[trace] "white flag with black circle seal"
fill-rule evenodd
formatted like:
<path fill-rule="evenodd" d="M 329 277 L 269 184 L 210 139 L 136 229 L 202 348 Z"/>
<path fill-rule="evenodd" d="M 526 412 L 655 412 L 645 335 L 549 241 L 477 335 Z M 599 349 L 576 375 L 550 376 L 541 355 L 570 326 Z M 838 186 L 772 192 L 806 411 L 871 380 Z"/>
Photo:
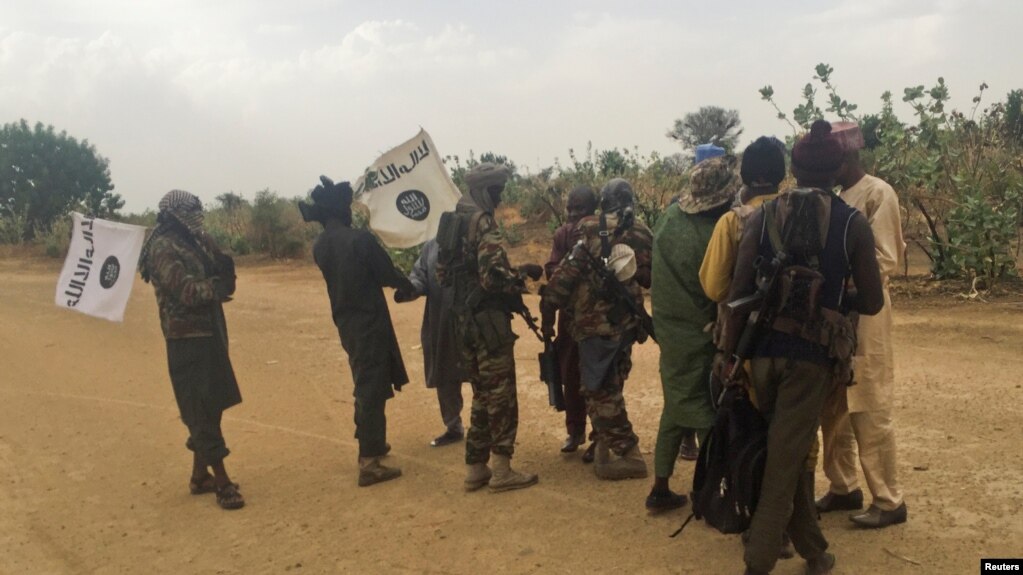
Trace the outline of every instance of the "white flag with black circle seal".
<path fill-rule="evenodd" d="M 354 195 L 368 208 L 370 215 L 369 226 L 385 245 L 392 248 L 410 248 L 436 236 L 441 213 L 454 210 L 461 194 L 451 179 L 429 134 L 422 128 L 416 136 L 384 154 L 369 167 L 354 186 Z"/>
<path fill-rule="evenodd" d="M 123 321 L 124 312 L 134 283 L 137 263 L 145 237 L 145 227 L 120 223 L 88 217 L 78 213 L 73 213 L 73 231 L 68 253 L 57 285 L 55 302 L 57 306 L 78 311 L 96 317 L 118 322 Z"/>

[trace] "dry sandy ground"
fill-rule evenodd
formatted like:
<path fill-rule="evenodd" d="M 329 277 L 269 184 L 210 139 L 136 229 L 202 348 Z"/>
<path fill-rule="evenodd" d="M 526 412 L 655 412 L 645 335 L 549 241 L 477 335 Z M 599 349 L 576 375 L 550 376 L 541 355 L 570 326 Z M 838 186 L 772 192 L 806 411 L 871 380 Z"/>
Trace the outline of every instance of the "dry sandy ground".
<path fill-rule="evenodd" d="M 246 401 L 227 413 L 224 428 L 233 454 L 228 461 L 247 498 L 247 508 L 233 513 L 217 509 L 212 495 L 191 497 L 186 489 L 190 459 L 170 388 L 152 288 L 137 281 L 124 324 L 113 324 L 56 308 L 52 302 L 58 264 L 48 261 L 7 258 L 0 267 L 0 573 L 740 573 L 742 568 L 740 541 L 694 522 L 676 540 L 668 537 L 689 511 L 649 517 L 642 508 L 649 481 L 602 483 L 574 456 L 557 453 L 563 433 L 560 415 L 549 408 L 536 372 L 537 342 L 516 322 L 521 421 L 515 466 L 541 475 L 537 488 L 501 494 L 462 493 L 462 448 L 430 448 L 427 440 L 441 431 L 434 394 L 422 385 L 422 360 L 416 347 L 422 302 L 391 307 L 412 382 L 388 407 L 392 463 L 403 467 L 402 479 L 370 488 L 357 488 L 350 374 L 330 318 L 325 293 L 316 269 L 308 262 L 241 267 L 237 299 L 227 306 L 232 356 Z M 876 532 L 856 531 L 842 513 L 825 516 L 822 524 L 839 560 L 839 573 L 977 573 L 980 557 L 1023 556 L 1023 378 L 1021 298 L 987 304 L 946 298 L 896 301 L 899 461 L 910 512 L 908 524 Z M 660 407 L 656 345 L 640 346 L 626 396 L 646 454 L 652 449 Z M 674 486 L 688 490 L 693 464 L 680 464 Z M 777 573 L 802 573 L 802 560 L 780 561 Z"/>

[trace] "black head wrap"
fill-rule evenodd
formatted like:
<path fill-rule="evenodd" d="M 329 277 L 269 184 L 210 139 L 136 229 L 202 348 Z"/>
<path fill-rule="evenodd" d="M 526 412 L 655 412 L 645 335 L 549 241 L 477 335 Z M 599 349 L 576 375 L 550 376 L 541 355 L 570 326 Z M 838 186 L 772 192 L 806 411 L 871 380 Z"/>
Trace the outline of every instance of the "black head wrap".
<path fill-rule="evenodd" d="M 351 224 L 352 217 L 351 206 L 353 199 L 353 190 L 349 182 L 345 181 L 335 184 L 330 178 L 320 175 L 321 184 L 315 187 L 309 196 L 313 203 L 299 202 L 299 208 L 305 222 L 316 221 L 325 224 L 328 219 L 334 218 L 339 219 L 347 225 Z"/>

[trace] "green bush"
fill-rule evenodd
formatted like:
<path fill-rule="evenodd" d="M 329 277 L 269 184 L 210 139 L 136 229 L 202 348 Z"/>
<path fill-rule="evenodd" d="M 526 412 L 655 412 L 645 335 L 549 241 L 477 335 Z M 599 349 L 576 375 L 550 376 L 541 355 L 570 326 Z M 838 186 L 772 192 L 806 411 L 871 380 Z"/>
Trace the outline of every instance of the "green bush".
<path fill-rule="evenodd" d="M 27 215 L 27 208 L 17 209 L 13 201 L 6 203 L 0 203 L 0 244 L 10 244 L 17 245 L 22 243 L 25 237 L 29 226 Z"/>
<path fill-rule="evenodd" d="M 53 221 L 48 231 L 41 235 L 37 236 L 37 240 L 44 246 L 44 250 L 47 257 L 56 258 L 61 258 L 65 257 L 69 249 L 71 238 L 72 219 L 67 216 L 57 218 Z"/>
<path fill-rule="evenodd" d="M 1023 143 L 1016 139 L 1020 91 L 1010 92 L 1007 102 L 980 108 L 987 85 L 981 84 L 969 114 L 946 109 L 951 93 L 942 77 L 930 88 L 921 85 L 904 88 L 902 100 L 912 108 L 916 122 L 903 122 L 894 114 L 892 92 L 883 93 L 880 113 L 861 117 L 854 113 L 857 107 L 840 98 L 831 82 L 832 67 L 820 63 L 813 78 L 827 90 L 828 106 L 822 111 L 815 102 L 816 89 L 811 82 L 802 91 L 804 101 L 793 110 L 794 125 L 775 103 L 773 87 L 761 88 L 761 97 L 775 107 L 779 118 L 790 122 L 794 135 L 828 112 L 842 119 L 862 122 L 869 149 L 861 154 L 863 164 L 895 188 L 907 213 L 903 233 L 929 256 L 934 278 L 956 278 L 987 277 L 989 285 L 998 279 L 1018 275 L 1016 254 L 1012 250 L 1013 239 L 1017 238 L 1023 210 Z"/>
<path fill-rule="evenodd" d="M 298 258 L 308 251 L 308 246 L 311 235 L 310 226 L 303 222 L 294 201 L 282 199 L 275 193 L 266 189 L 256 193 L 252 208 L 250 228 L 251 240 L 257 251 L 267 254 L 275 258 Z"/>

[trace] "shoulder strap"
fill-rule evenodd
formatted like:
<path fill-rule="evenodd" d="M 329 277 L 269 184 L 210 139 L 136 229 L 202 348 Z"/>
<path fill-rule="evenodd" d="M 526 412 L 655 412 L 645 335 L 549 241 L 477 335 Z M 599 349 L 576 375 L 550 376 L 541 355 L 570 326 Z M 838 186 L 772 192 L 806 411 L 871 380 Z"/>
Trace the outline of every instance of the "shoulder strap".
<path fill-rule="evenodd" d="M 606 262 L 610 255 L 611 249 L 609 238 L 610 233 L 607 228 L 607 222 L 606 213 L 602 211 L 599 217 L 599 229 L 598 233 L 601 243 L 601 259 Z"/>
<path fill-rule="evenodd" d="M 781 235 L 777 220 L 777 208 L 775 200 L 764 204 L 764 213 L 765 219 L 764 223 L 772 249 L 776 254 L 784 252 L 784 246 L 782 242 Z"/>
<path fill-rule="evenodd" d="M 468 221 L 468 228 L 467 239 L 469 244 L 472 245 L 476 244 L 478 237 L 478 227 L 481 220 L 487 213 L 481 210 L 473 212 Z"/>

